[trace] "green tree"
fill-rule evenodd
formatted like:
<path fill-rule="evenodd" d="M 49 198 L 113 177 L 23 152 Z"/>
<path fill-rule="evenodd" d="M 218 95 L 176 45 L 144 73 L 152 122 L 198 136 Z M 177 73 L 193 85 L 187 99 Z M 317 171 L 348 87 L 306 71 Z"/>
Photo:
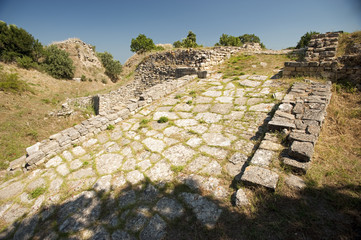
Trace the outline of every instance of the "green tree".
<path fill-rule="evenodd" d="M 195 34 L 191 31 L 189 31 L 187 37 L 181 41 L 177 41 L 173 43 L 173 46 L 176 48 L 184 47 L 187 48 L 195 48 L 200 46 L 196 43 L 196 34 Z"/>
<path fill-rule="evenodd" d="M 98 53 L 100 60 L 105 69 L 105 74 L 114 82 L 116 82 L 118 80 L 119 74 L 120 74 L 122 70 L 122 66 L 120 62 L 116 60 L 114 60 L 112 55 L 110 53 L 106 52 L 102 53 Z"/>
<path fill-rule="evenodd" d="M 139 34 L 137 38 L 136 39 L 132 39 L 131 42 L 130 48 L 132 52 L 145 52 L 150 51 L 156 48 L 156 47 L 152 39 L 148 38 L 143 34 Z"/>
<path fill-rule="evenodd" d="M 38 40 L 35 40 L 33 36 L 23 29 L 19 28 L 15 25 L 8 25 L 4 22 L 0 20 L 0 60 L 7 62 L 14 62 L 19 57 L 21 58 L 25 56 L 30 57 L 33 61 L 37 61 L 37 53 L 41 51 L 42 47 Z"/>
<path fill-rule="evenodd" d="M 43 64 L 46 70 L 49 74 L 55 78 L 61 79 L 59 78 L 69 79 L 73 78 L 74 74 L 74 70 L 73 61 L 69 58 L 69 54 L 66 52 L 58 48 L 55 45 L 51 45 L 45 49 L 45 59 Z"/>
<path fill-rule="evenodd" d="M 315 35 L 319 34 L 319 32 L 311 31 L 306 33 L 301 37 L 301 38 L 297 44 L 296 48 L 298 49 L 302 48 L 307 47 L 310 41 L 312 36 Z"/>
<path fill-rule="evenodd" d="M 260 38 L 254 34 L 245 34 L 241 36 L 239 36 L 240 41 L 243 43 L 260 43 Z"/>
<path fill-rule="evenodd" d="M 216 43 L 216 46 L 240 46 L 242 44 L 239 37 L 237 37 L 225 34 L 222 34 L 218 43 Z"/>

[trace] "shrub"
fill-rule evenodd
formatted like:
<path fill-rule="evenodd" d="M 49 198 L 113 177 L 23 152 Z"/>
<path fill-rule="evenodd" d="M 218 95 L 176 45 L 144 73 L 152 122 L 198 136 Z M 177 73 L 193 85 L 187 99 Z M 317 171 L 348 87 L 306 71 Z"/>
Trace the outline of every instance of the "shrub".
<path fill-rule="evenodd" d="M 86 76 L 84 75 L 81 76 L 81 81 L 84 81 L 82 82 L 86 81 Z"/>
<path fill-rule="evenodd" d="M 57 48 L 55 45 L 50 45 L 52 46 L 47 47 L 45 51 L 46 56 L 44 61 L 44 65 L 46 70 L 49 74 L 55 78 L 61 79 L 59 78 L 69 79 L 73 78 L 74 74 L 74 70 L 73 61 L 69 58 L 69 54 L 66 52 L 62 50 Z"/>
<path fill-rule="evenodd" d="M 11 73 L 11 74 L 4 72 L 1 66 L 0 67 L 0 91 L 17 93 L 21 93 L 27 91 L 33 93 L 35 93 L 34 92 L 27 83 L 19 79 L 18 75 L 15 73 Z"/>
<path fill-rule="evenodd" d="M 43 47 L 39 41 L 34 39 L 34 37 L 22 28 L 19 28 L 15 25 L 8 25 L 4 22 L 0 20 L 0 60 L 7 62 L 13 62 L 17 60 L 17 58 L 26 56 L 30 58 L 34 61 L 38 61 L 41 56 L 42 56 L 43 52 Z"/>
<path fill-rule="evenodd" d="M 115 126 L 111 124 L 109 125 L 108 125 L 106 129 L 108 130 L 112 130 L 116 127 Z"/>
<path fill-rule="evenodd" d="M 112 55 L 110 53 L 106 52 L 102 53 L 98 53 L 100 60 L 105 69 L 105 74 L 113 81 L 111 82 L 116 82 L 119 78 L 119 74 L 120 74 L 122 70 L 122 66 L 120 62 L 116 60 L 114 60 Z"/>
<path fill-rule="evenodd" d="M 242 44 L 242 43 L 239 37 L 237 37 L 225 34 L 222 34 L 218 43 L 216 43 L 216 46 L 241 46 Z"/>
<path fill-rule="evenodd" d="M 17 56 L 16 61 L 19 67 L 27 69 L 32 68 L 36 65 L 35 63 L 30 57 L 26 56 L 21 56 L 23 57 L 18 57 Z"/>
<path fill-rule="evenodd" d="M 164 116 L 163 116 L 159 118 L 158 123 L 164 123 L 168 122 L 168 118 Z"/>
<path fill-rule="evenodd" d="M 181 41 L 177 41 L 173 43 L 173 46 L 176 48 L 184 47 L 185 48 L 195 48 L 200 46 L 196 43 L 196 34 L 195 34 L 191 31 L 189 31 L 187 37 Z"/>
<path fill-rule="evenodd" d="M 101 81 L 103 84 L 107 84 L 107 80 L 106 79 L 102 79 Z"/>
<path fill-rule="evenodd" d="M 41 187 L 39 187 L 37 188 L 30 193 L 31 198 L 34 199 L 38 197 L 44 193 L 45 193 L 46 189 L 47 188 Z"/>
<path fill-rule="evenodd" d="M 131 40 L 131 43 L 130 47 L 132 52 L 135 52 L 140 53 L 150 51 L 156 48 L 156 47 L 152 39 L 148 38 L 143 34 L 139 34 L 137 38 Z"/>
<path fill-rule="evenodd" d="M 319 32 L 311 31 L 306 33 L 301 37 L 301 38 L 297 44 L 296 48 L 298 49 L 302 48 L 307 47 L 310 41 L 312 36 L 315 35 L 319 34 Z"/>

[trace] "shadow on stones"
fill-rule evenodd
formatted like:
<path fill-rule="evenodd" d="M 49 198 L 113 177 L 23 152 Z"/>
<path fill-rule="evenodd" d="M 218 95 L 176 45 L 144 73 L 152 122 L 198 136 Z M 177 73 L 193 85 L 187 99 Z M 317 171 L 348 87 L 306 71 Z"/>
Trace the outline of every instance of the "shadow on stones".
<path fill-rule="evenodd" d="M 114 190 L 107 192 L 97 192 L 93 190 L 84 191 L 59 204 L 44 206 L 35 215 L 27 216 L 11 225 L 0 234 L 0 239 L 172 239 L 361 239 L 361 201 L 359 197 L 348 194 L 348 190 L 356 191 L 361 194 L 361 186 L 351 185 L 340 187 L 330 187 L 318 188 L 314 186 L 312 182 L 308 182 L 308 187 L 301 191 L 284 194 L 273 193 L 260 188 L 253 188 L 254 193 L 250 205 L 243 208 L 238 208 L 232 205 L 228 199 L 220 201 L 190 188 L 186 185 L 165 183 L 155 184 L 146 181 L 138 185 Z M 218 210 L 222 212 L 213 227 L 212 220 Z"/>

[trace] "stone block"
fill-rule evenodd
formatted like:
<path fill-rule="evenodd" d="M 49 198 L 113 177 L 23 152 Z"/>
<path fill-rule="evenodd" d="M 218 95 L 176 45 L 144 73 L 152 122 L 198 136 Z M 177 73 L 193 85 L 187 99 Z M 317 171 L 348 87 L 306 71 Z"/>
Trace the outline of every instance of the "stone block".
<path fill-rule="evenodd" d="M 240 180 L 248 184 L 262 186 L 272 190 L 275 190 L 276 188 L 279 176 L 278 174 L 270 170 L 261 167 L 255 166 L 248 166 L 243 174 Z"/>
<path fill-rule="evenodd" d="M 282 157 L 282 160 L 283 164 L 289 167 L 295 172 L 303 174 L 307 174 L 306 173 L 310 167 L 311 163 L 312 162 L 301 162 L 289 157 L 290 156 L 284 156 L 286 157 Z"/>
<path fill-rule="evenodd" d="M 38 152 L 41 144 L 42 143 L 38 142 L 37 143 L 31 146 L 26 148 L 26 151 L 28 155 L 31 155 L 37 152 L 37 150 Z"/>
<path fill-rule="evenodd" d="M 288 137 L 291 142 L 293 141 L 308 142 L 312 142 L 310 143 L 315 144 L 316 140 L 316 137 L 313 135 L 305 133 L 293 132 L 292 131 Z"/>
<path fill-rule="evenodd" d="M 37 162 L 43 160 L 41 159 L 45 158 L 45 153 L 39 150 L 40 151 L 35 152 L 31 155 L 30 155 L 26 158 L 26 162 L 30 165 L 32 165 Z"/>
<path fill-rule="evenodd" d="M 287 119 L 283 118 L 274 118 L 269 122 L 268 123 L 268 130 L 273 131 L 282 131 L 284 129 L 288 129 L 288 130 L 296 128 L 295 124 Z"/>
<path fill-rule="evenodd" d="M 289 156 L 294 158 L 302 162 L 306 162 L 310 161 L 313 155 L 314 151 L 314 147 L 312 143 L 308 142 L 306 142 L 294 141 L 291 145 L 288 152 Z"/>

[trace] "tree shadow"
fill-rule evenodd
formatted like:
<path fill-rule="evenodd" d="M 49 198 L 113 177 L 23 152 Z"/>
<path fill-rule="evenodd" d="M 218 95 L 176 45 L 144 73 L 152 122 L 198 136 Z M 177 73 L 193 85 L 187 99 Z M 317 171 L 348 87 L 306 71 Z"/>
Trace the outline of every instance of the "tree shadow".
<path fill-rule="evenodd" d="M 44 206 L 34 215 L 25 217 L 22 221 L 17 221 L 0 234 L 0 239 L 83 239 L 89 237 L 89 239 L 234 239 L 361 239 L 361 201 L 359 197 L 361 193 L 361 187 L 351 184 L 340 187 L 333 187 L 327 186 L 319 188 L 314 186 L 310 182 L 304 190 L 298 191 L 288 189 L 282 193 L 268 191 L 262 188 L 251 188 L 250 205 L 240 208 L 233 205 L 229 199 L 218 200 L 184 184 L 180 183 L 175 184 L 162 182 L 155 184 L 147 180 L 137 185 L 129 185 L 122 189 L 114 189 L 109 192 L 97 191 L 90 189 L 70 198 L 62 203 Z M 206 227 L 199 218 L 199 212 L 181 197 L 184 192 L 193 194 L 196 200 L 202 196 L 223 212 L 213 228 Z M 159 205 L 160 199 L 172 199 L 177 205 Z M 156 215 L 159 220 L 158 224 L 151 224 Z M 202 208 L 206 213 L 211 210 Z M 176 218 L 171 218 L 171 214 L 175 214 Z M 195 180 L 192 185 L 198 185 Z"/>

